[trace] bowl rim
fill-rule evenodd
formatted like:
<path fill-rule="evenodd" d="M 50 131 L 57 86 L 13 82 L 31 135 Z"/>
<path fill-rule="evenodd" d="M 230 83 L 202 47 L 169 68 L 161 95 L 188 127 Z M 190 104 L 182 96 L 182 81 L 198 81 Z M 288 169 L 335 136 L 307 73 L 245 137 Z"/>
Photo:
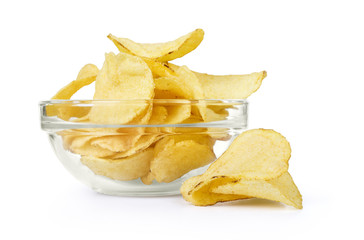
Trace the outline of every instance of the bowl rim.
<path fill-rule="evenodd" d="M 248 104 L 248 101 L 245 99 L 95 99 L 97 100 L 91 99 L 52 99 L 48 100 L 41 100 L 39 103 L 40 106 L 54 104 L 69 104 L 74 103 L 74 104 L 97 103 L 103 103 L 101 102 L 110 103 L 116 102 L 127 103 L 139 103 L 137 102 L 143 103 L 147 102 L 160 103 L 165 103 L 188 104 L 197 104 L 203 102 L 213 105 L 216 104 L 216 105 L 229 103 L 230 104 Z"/>
<path fill-rule="evenodd" d="M 122 128 L 145 127 L 196 127 L 229 128 L 246 128 L 247 124 L 247 115 L 248 101 L 244 99 L 134 99 L 102 100 L 48 100 L 39 102 L 41 122 L 41 128 L 46 131 L 54 129 L 90 128 Z M 241 106 L 243 110 L 239 116 L 237 115 L 233 118 L 222 120 L 208 122 L 190 123 L 166 124 L 115 124 L 107 123 L 103 124 L 99 123 L 82 122 L 72 121 L 67 121 L 51 116 L 46 116 L 45 111 L 46 107 L 54 105 L 70 105 L 84 107 L 92 107 L 95 102 L 95 104 L 104 103 L 115 103 L 136 104 L 134 103 L 152 104 L 156 103 L 182 105 L 187 104 L 193 106 L 197 106 L 201 104 L 205 104 L 208 106 L 224 106 L 228 105 L 237 106 Z"/>

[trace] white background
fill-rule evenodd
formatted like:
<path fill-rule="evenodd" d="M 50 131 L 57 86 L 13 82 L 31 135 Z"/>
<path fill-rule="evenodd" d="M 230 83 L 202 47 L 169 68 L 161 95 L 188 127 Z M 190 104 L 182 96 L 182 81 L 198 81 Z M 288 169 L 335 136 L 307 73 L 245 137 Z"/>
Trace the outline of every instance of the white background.
<path fill-rule="evenodd" d="M 1 158 L 0 239 L 104 239 L 166 238 L 171 239 L 221 238 L 238 239 L 313 239 L 335 237 L 350 239 L 363 239 L 363 172 L 364 164 L 363 143 L 363 83 L 364 43 L 363 28 L 364 16 L 361 1 L 216 1 L 46 1 L 0 1 L 1 37 L 0 41 L 1 81 L 0 89 L 1 105 Z M 188 65 L 193 70 L 215 74 L 235 74 L 266 70 L 268 75 L 259 91 L 249 98 L 250 106 L 249 128 L 273 128 L 287 137 L 293 149 L 289 170 L 304 197 L 303 210 L 297 210 L 271 201 L 253 200 L 221 204 L 210 207 L 195 207 L 184 201 L 181 196 L 145 198 L 114 197 L 97 194 L 73 178 L 61 165 L 52 151 L 45 132 L 40 129 L 38 102 L 49 98 L 60 88 L 75 78 L 80 68 L 87 63 L 93 63 L 101 67 L 105 52 L 117 50 L 106 37 L 108 33 L 142 42 L 159 42 L 171 40 L 195 29 L 204 28 L 205 38 L 200 47 L 175 63 Z"/>

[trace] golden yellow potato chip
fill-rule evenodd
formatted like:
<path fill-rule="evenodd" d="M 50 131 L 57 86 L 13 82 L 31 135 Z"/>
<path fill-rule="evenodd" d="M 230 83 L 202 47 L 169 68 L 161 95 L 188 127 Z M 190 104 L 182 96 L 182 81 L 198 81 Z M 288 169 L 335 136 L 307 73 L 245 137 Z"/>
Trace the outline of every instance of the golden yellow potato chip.
<path fill-rule="evenodd" d="M 91 64 L 86 64 L 80 71 L 76 79 L 58 91 L 51 99 L 60 99 L 65 100 L 69 99 L 80 89 L 85 86 L 90 84 L 95 81 L 99 70 L 95 65 Z M 72 104 L 66 105 L 63 103 L 58 107 L 57 105 L 49 106 L 47 108 L 47 116 L 53 116 L 57 115 L 60 118 L 64 120 L 68 120 L 72 117 L 78 118 L 84 116 L 89 112 L 89 108 L 84 107 L 72 106 Z"/>
<path fill-rule="evenodd" d="M 175 76 L 176 74 L 173 69 L 170 68 L 168 64 L 156 61 L 152 59 L 144 58 L 142 58 L 143 60 L 148 66 L 152 72 L 153 73 L 153 77 L 168 77 Z"/>
<path fill-rule="evenodd" d="M 118 151 L 125 151 L 133 146 L 129 141 L 133 141 L 135 137 L 139 138 L 142 133 L 143 128 L 136 128 L 127 130 L 115 128 L 89 128 L 85 129 L 74 129 L 64 130 L 57 133 L 62 136 L 64 148 L 74 153 L 82 155 L 91 155 L 97 157 L 108 157 L 115 154 Z M 127 135 L 126 130 L 133 134 Z"/>
<path fill-rule="evenodd" d="M 151 163 L 150 167 L 151 173 L 158 182 L 171 182 L 182 176 L 192 170 L 207 165 L 216 159 L 212 149 L 210 138 L 208 136 L 194 135 L 174 135 L 172 136 L 168 136 L 156 143 L 155 148 L 154 158 Z"/>
<path fill-rule="evenodd" d="M 141 58 L 131 55 L 123 53 L 116 54 L 108 53 L 106 55 L 104 64 L 97 77 L 96 81 L 94 99 L 99 99 L 103 100 L 108 99 L 114 100 L 123 99 L 153 99 L 154 95 L 154 85 L 152 73 L 145 62 Z M 144 112 L 149 106 L 148 102 L 141 100 L 136 100 L 133 102 L 124 102 L 120 101 L 110 102 L 95 102 L 90 111 L 89 116 L 90 121 L 95 123 L 112 124 L 124 124 L 129 122 Z"/>
<path fill-rule="evenodd" d="M 222 185 L 226 182 L 226 178 L 220 178 L 216 180 L 210 184 L 205 186 L 198 191 L 194 191 L 195 188 L 202 184 L 201 180 L 201 176 L 194 176 L 185 181 L 182 186 L 180 190 L 184 199 L 189 202 L 197 206 L 205 206 L 212 205 L 216 203 L 221 202 L 231 201 L 250 198 L 250 197 L 245 195 L 217 193 L 209 191 L 211 189 L 218 186 Z M 228 182 L 232 182 L 229 179 Z"/>
<path fill-rule="evenodd" d="M 138 140 L 142 135 L 145 129 L 140 127 L 136 128 L 132 127 L 134 128 L 119 128 L 116 133 L 114 133 L 110 135 L 106 135 L 99 137 L 97 137 L 91 140 L 91 145 L 95 145 L 105 149 L 107 149 L 114 152 L 121 152 L 126 151 L 133 147 Z"/>
<path fill-rule="evenodd" d="M 148 173 L 140 178 L 142 182 L 146 185 L 150 185 L 154 182 L 153 181 L 155 178 L 150 171 Z"/>
<path fill-rule="evenodd" d="M 189 95 L 189 90 L 184 87 L 182 82 L 175 77 L 163 77 L 154 79 L 155 83 L 155 99 L 182 99 Z M 187 100 L 180 100 L 175 103 L 171 103 L 165 102 L 165 106 L 168 112 L 168 116 L 165 122 L 167 124 L 177 124 L 182 122 L 187 119 L 191 116 L 191 102 Z"/>
<path fill-rule="evenodd" d="M 203 91 L 204 96 L 208 99 L 245 99 L 258 90 L 263 80 L 267 75 L 267 71 L 255 72 L 250 74 L 238 75 L 211 75 L 203 73 L 199 73 L 194 71 L 193 72 L 198 79 Z M 176 72 L 177 72 L 180 66 L 171 63 L 167 63 L 169 67 Z"/>
<path fill-rule="evenodd" d="M 223 201 L 212 197 L 205 197 L 211 195 L 210 190 L 215 187 L 242 179 L 247 180 L 267 180 L 278 177 L 288 170 L 288 163 L 291 153 L 291 149 L 287 140 L 280 134 L 272 130 L 260 129 L 254 129 L 245 132 L 239 135 L 224 154 L 210 166 L 204 174 L 199 176 L 199 182 L 191 189 L 184 187 L 182 193 L 185 199 L 193 199 L 193 204 L 198 205 L 210 205 L 214 204 L 218 201 Z"/>
<path fill-rule="evenodd" d="M 110 158 L 115 159 L 117 159 L 127 157 L 144 150 L 151 146 L 153 144 L 157 141 L 162 138 L 162 135 L 160 135 L 152 133 L 153 134 L 145 135 L 141 136 L 138 140 L 134 145 L 134 146 L 127 150 L 128 151 L 114 153 L 114 154 L 110 156 Z"/>
<path fill-rule="evenodd" d="M 203 39 L 204 35 L 204 31 L 201 29 L 196 29 L 196 30 L 177 39 L 173 41 L 162 43 L 147 44 L 137 43 L 129 39 L 125 38 L 118 38 L 110 34 L 108 36 L 109 39 L 113 41 L 113 42 L 120 51 L 138 56 L 147 58 L 154 59 L 161 62 L 166 62 L 183 56 L 194 50 L 200 44 Z"/>
<path fill-rule="evenodd" d="M 267 75 L 266 71 L 262 71 L 244 75 L 211 75 L 194 72 L 197 77 L 200 81 L 205 95 L 207 99 L 245 99 L 253 93 L 258 90 L 261 85 L 262 81 Z"/>
<path fill-rule="evenodd" d="M 143 176 L 147 174 L 149 170 L 149 166 L 150 162 L 153 157 L 153 148 L 149 148 L 134 155 L 121 159 L 116 159 L 118 160 L 103 158 L 98 158 L 91 156 L 85 156 L 81 157 L 81 162 L 93 171 L 96 175 L 100 175 L 108 177 L 115 180 L 119 180 L 124 181 L 133 180 Z"/>
<path fill-rule="evenodd" d="M 167 117 L 165 121 L 165 124 L 178 124 L 183 122 L 191 116 L 191 105 L 187 102 L 186 104 L 171 106 L 167 106 L 166 108 L 168 113 Z"/>
<path fill-rule="evenodd" d="M 168 112 L 166 108 L 167 107 L 155 105 L 153 108 L 152 113 L 152 115 L 149 121 L 149 124 L 155 125 L 158 124 L 163 124 L 167 118 L 168 116 Z"/>
<path fill-rule="evenodd" d="M 116 153 L 110 150 L 106 149 L 105 149 L 96 145 L 91 145 L 91 140 L 95 138 L 95 136 L 85 135 L 65 135 L 61 137 L 63 138 L 63 144 L 64 148 L 76 154 L 83 155 L 88 155 L 98 157 L 107 157 L 115 154 Z"/>
<path fill-rule="evenodd" d="M 155 91 L 158 98 L 167 98 L 190 99 L 195 99 L 202 100 L 192 104 L 191 112 L 197 115 L 201 115 L 202 119 L 206 119 L 206 104 L 203 100 L 205 98 L 202 87 L 198 79 L 193 72 L 185 66 L 174 68 L 176 76 L 165 77 L 157 78 L 155 80 Z"/>
<path fill-rule="evenodd" d="M 238 181 L 233 183 L 229 183 L 210 188 L 211 192 L 219 194 L 240 195 L 247 195 L 247 196 L 265 199 L 281 202 L 294 207 L 301 209 L 302 207 L 302 197 L 291 176 L 287 171 L 278 177 L 268 180 L 248 180 L 242 179 Z"/>
<path fill-rule="evenodd" d="M 52 98 L 53 99 L 69 99 L 80 89 L 85 86 L 90 84 L 97 79 L 96 78 L 96 77 L 99 71 L 99 70 L 96 65 L 90 64 L 86 64 L 80 71 L 76 79 L 58 91 Z"/>
<path fill-rule="evenodd" d="M 291 150 L 289 142 L 280 134 L 274 130 L 264 129 L 254 129 L 243 132 L 236 138 L 225 153 L 204 173 L 215 176 L 228 176 L 232 178 L 259 179 L 268 179 L 279 176 L 284 172 L 288 170 L 288 164 L 291 154 Z"/>

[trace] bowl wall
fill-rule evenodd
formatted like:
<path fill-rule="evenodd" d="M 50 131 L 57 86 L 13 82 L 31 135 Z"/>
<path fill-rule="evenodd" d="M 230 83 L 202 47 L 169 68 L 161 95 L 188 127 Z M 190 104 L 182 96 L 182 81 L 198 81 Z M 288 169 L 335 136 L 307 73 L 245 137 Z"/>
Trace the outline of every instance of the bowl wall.
<path fill-rule="evenodd" d="M 136 196 L 158 196 L 179 194 L 179 188 L 186 179 L 203 173 L 211 163 L 223 154 L 237 135 L 241 133 L 247 126 L 247 101 L 239 100 L 174 100 L 141 100 L 77 101 L 65 100 L 45 101 L 40 104 L 42 129 L 48 133 L 51 144 L 57 156 L 65 168 L 76 178 L 98 192 L 111 195 Z M 131 120 L 124 120 L 136 111 L 140 113 Z M 92 117 L 92 109 L 97 109 L 97 114 L 104 114 Z"/>

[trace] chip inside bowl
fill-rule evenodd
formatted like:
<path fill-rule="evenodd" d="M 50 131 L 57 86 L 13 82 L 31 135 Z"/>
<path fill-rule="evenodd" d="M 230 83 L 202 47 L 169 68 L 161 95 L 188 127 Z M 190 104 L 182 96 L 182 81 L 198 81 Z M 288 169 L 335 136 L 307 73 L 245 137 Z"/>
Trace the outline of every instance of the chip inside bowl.
<path fill-rule="evenodd" d="M 204 37 L 204 30 L 198 29 L 172 41 L 152 44 L 138 43 L 126 38 L 119 38 L 110 34 L 108 38 L 113 42 L 120 52 L 116 53 L 106 53 L 104 63 L 100 71 L 95 65 L 89 64 L 83 67 L 75 80 L 59 91 L 53 98 L 60 99 L 69 99 L 82 87 L 95 81 L 95 89 L 93 100 L 84 105 L 73 102 L 61 102 L 59 108 L 55 104 L 46 109 L 48 116 L 55 116 L 62 120 L 83 128 L 59 131 L 65 149 L 81 158 L 81 162 L 96 174 L 118 181 L 128 181 L 140 178 L 145 185 L 154 182 L 162 184 L 173 182 L 187 176 L 191 171 L 208 165 L 216 159 L 216 143 L 224 142 L 226 146 L 237 131 L 241 131 L 242 125 L 239 121 L 236 126 L 229 126 L 234 122 L 233 111 L 246 114 L 243 109 L 235 106 L 231 101 L 222 99 L 239 99 L 247 97 L 258 89 L 266 75 L 266 71 L 244 75 L 231 75 L 219 76 L 203 74 L 192 71 L 186 66 L 178 66 L 168 62 L 188 54 L 199 46 Z M 208 184 L 212 190 L 208 192 L 193 189 L 194 193 L 184 197 L 194 199 L 198 194 L 216 196 L 224 200 L 250 197 L 243 194 L 230 194 L 228 186 L 219 183 L 228 183 L 226 178 L 219 178 L 209 183 L 209 177 L 215 177 L 216 170 L 225 171 L 227 176 L 233 174 L 232 170 L 241 167 L 238 162 L 226 161 L 220 166 L 220 160 L 211 166 L 205 175 L 187 181 L 183 188 L 187 188 L 188 182 L 191 186 Z M 254 166 L 250 161 L 246 161 L 246 166 L 251 163 L 250 170 L 240 174 L 239 180 L 257 172 L 249 171 L 265 165 Z M 267 167 L 274 173 L 266 172 L 264 174 L 276 174 L 277 169 L 286 169 L 288 163 Z"/>
<path fill-rule="evenodd" d="M 154 95 L 154 83 L 152 74 L 146 63 L 139 57 L 120 52 L 119 54 L 109 53 L 105 55 L 105 62 L 96 79 L 94 99 L 99 99 L 103 100 L 110 99 L 142 99 L 144 100 L 153 99 Z M 91 109 L 89 115 L 89 120 L 96 123 L 111 124 L 124 124 L 130 122 L 144 112 L 149 106 L 147 103 L 142 101 L 131 104 L 125 104 L 116 101 L 113 103 L 108 103 L 100 102 L 100 104 L 95 104 Z"/>

